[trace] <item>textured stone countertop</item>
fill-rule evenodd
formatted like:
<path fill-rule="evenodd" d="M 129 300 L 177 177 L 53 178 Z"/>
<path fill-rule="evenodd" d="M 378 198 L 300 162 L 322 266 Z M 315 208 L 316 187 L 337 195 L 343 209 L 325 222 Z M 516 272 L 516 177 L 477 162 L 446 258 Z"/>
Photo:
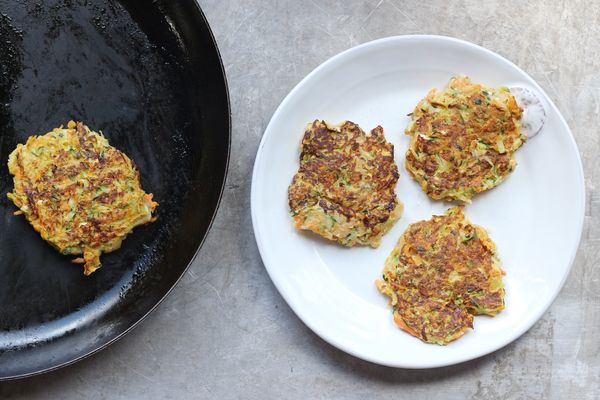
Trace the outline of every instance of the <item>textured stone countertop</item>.
<path fill-rule="evenodd" d="M 0 398 L 31 399 L 214 399 L 381 399 L 600 399 L 600 141 L 600 2 L 571 0 L 532 2 L 513 0 L 500 1 L 302 0 L 200 0 L 220 47 L 231 93 L 233 130 L 231 162 L 224 197 L 215 222 L 200 255 L 171 295 L 134 331 L 109 348 L 77 364 L 46 375 L 0 385 Z M 443 34 L 468 40 L 500 53 L 528 72 L 547 92 L 567 119 L 581 152 L 586 176 L 587 199 L 585 225 L 580 249 L 566 285 L 547 313 L 520 339 L 493 354 L 456 366 L 431 370 L 407 370 L 387 368 L 359 360 L 332 347 L 310 331 L 288 307 L 271 282 L 263 266 L 253 236 L 250 214 L 251 172 L 259 140 L 274 110 L 294 85 L 323 61 L 349 47 L 385 36 L 418 33 Z"/>

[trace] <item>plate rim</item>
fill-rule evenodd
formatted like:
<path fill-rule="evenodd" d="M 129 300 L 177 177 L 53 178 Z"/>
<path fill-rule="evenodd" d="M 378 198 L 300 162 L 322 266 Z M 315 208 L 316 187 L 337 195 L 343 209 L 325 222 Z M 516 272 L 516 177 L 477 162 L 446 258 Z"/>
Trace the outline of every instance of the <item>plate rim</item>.
<path fill-rule="evenodd" d="M 395 368 L 418 369 L 436 368 L 459 364 L 485 356 L 507 346 L 532 328 L 550 308 L 561 291 L 570 273 L 580 246 L 584 223 L 586 198 L 585 179 L 581 155 L 573 134 L 563 115 L 550 97 L 529 74 L 514 63 L 501 55 L 484 47 L 468 41 L 450 36 L 423 34 L 399 35 L 389 36 L 366 42 L 349 48 L 330 57 L 320 64 L 298 82 L 284 98 L 276 109 L 263 133 L 257 152 L 253 168 L 251 188 L 251 213 L 254 237 L 264 266 L 271 280 L 280 294 L 297 317 L 312 331 L 329 344 L 355 357 L 377 364 Z M 349 55 L 367 48 L 390 42 L 414 40 L 439 41 L 456 44 L 482 52 L 515 69 L 526 77 L 542 95 L 556 114 L 559 120 L 567 129 L 569 139 L 575 150 L 578 167 L 577 174 L 581 212 L 577 222 L 577 236 L 576 245 L 571 251 L 567 267 L 556 292 L 550 297 L 547 305 L 538 312 L 520 329 L 514 331 L 498 344 L 483 351 L 474 356 L 459 357 L 453 361 L 437 363 L 433 362 L 417 364 L 398 362 L 392 362 L 374 357 L 359 351 L 336 340 L 335 336 L 311 322 L 307 312 L 301 310 L 301 305 L 291 301 L 287 293 L 281 289 L 282 282 L 277 279 L 271 269 L 268 254 L 258 227 L 258 222 L 256 201 L 259 166 L 264 154 L 263 149 L 269 137 L 272 126 L 279 117 L 286 105 L 306 83 L 328 66 Z"/>

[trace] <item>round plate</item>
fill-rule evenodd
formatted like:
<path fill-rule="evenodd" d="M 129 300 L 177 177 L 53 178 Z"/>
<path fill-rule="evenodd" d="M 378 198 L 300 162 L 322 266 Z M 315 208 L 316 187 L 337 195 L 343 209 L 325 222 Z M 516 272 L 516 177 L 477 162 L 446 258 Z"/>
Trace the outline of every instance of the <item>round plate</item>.
<path fill-rule="evenodd" d="M 326 61 L 298 84 L 283 101 L 273 116 L 262 139 L 254 166 L 251 199 L 254 230 L 259 249 L 269 275 L 284 298 L 295 312 L 314 332 L 333 345 L 355 356 L 384 365 L 408 368 L 427 368 L 455 364 L 487 354 L 511 342 L 531 327 L 550 305 L 564 283 L 577 250 L 583 223 L 585 195 L 583 173 L 578 150 L 564 118 L 542 89 L 521 69 L 495 53 L 465 41 L 440 36 L 402 36 L 382 39 L 352 48 Z M 385 259 L 408 224 L 441 214 L 452 204 L 430 200 L 402 166 L 409 140 L 404 131 L 414 106 L 433 87 L 442 88 L 453 75 L 468 74 L 474 81 L 494 86 L 521 86 L 537 92 L 547 112 L 547 120 L 541 133 L 526 143 L 516 154 L 518 165 L 513 174 L 498 187 L 478 196 L 464 210 L 468 219 L 487 228 L 498 249 L 505 271 L 506 309 L 494 318 L 475 317 L 474 330 L 446 346 L 426 344 L 402 331 L 394 323 L 387 299 L 376 290 L 374 282 L 381 274 Z M 299 165 L 299 147 L 305 126 L 316 118 L 336 123 L 345 120 L 356 121 L 366 132 L 381 123 L 387 139 L 395 145 L 395 159 L 401 171 L 396 193 L 406 207 L 402 218 L 384 238 L 379 248 L 347 248 L 294 229 L 287 202 L 287 189 Z"/>
<path fill-rule="evenodd" d="M 207 22 L 195 0 L 157 0 L 150 2 L 119 0 L 47 0 L 43 2 L 0 1 L 0 211 L 0 380 L 27 376 L 63 366 L 104 348 L 130 330 L 159 303 L 181 277 L 196 254 L 208 230 L 220 200 L 228 163 L 230 131 L 228 94 L 220 57 Z M 135 228 L 119 250 L 102 256 L 102 268 L 86 278 L 81 266 L 72 264 L 71 257 L 61 255 L 40 237 L 22 216 L 12 216 L 16 208 L 5 196 L 14 186 L 6 165 L 9 153 L 32 134 L 42 134 L 71 119 L 84 121 L 93 130 L 101 130 L 111 144 L 131 157 L 140 170 L 142 187 L 159 202 L 154 223 Z"/>

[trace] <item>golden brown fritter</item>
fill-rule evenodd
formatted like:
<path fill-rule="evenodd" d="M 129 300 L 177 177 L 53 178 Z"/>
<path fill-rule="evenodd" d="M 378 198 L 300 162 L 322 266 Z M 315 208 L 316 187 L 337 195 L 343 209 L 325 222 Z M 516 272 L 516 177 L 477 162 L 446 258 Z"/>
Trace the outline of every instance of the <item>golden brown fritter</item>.
<path fill-rule="evenodd" d="M 152 201 L 152 194 L 147 194 L 141 189 L 139 173 L 130 159 L 123 153 L 111 146 L 102 135 L 91 131 L 83 124 L 70 121 L 67 128 L 57 128 L 42 136 L 30 136 L 25 145 L 21 144 L 10 154 L 8 162 L 9 171 L 14 177 L 14 190 L 8 196 L 20 210 L 14 214 L 24 214 L 36 231 L 57 250 L 66 255 L 84 255 L 72 261 L 84 264 L 84 274 L 89 275 L 100 267 L 100 253 L 118 250 L 122 241 L 135 227 L 152 221 L 152 213 L 157 204 Z"/>
<path fill-rule="evenodd" d="M 296 228 L 309 230 L 346 246 L 363 245 L 378 246 L 383 234 L 387 232 L 400 217 L 403 205 L 396 199 L 395 186 L 399 177 L 397 167 L 394 161 L 393 146 L 385 140 L 383 129 L 379 126 L 367 134 L 357 125 L 348 121 L 337 127 L 328 126 L 325 121 L 316 120 L 308 126 L 301 144 L 300 167 L 288 189 L 289 204 Z"/>
<path fill-rule="evenodd" d="M 407 169 L 430 198 L 437 200 L 458 200 L 469 203 L 474 195 L 497 186 L 512 172 L 516 165 L 513 155 L 526 139 L 520 129 L 522 111 L 517 104 L 514 97 L 507 88 L 496 89 L 472 83 L 468 77 L 453 77 L 441 92 L 433 88 L 411 113 L 412 121 L 405 132 L 412 137 L 405 163 Z"/>
<path fill-rule="evenodd" d="M 459 338 L 472 327 L 473 315 L 495 315 L 504 309 L 504 289 L 502 281 L 503 272 L 496 254 L 496 247 L 482 227 L 472 224 L 464 217 L 463 206 L 448 209 L 444 216 L 434 216 L 429 220 L 410 224 L 386 261 L 382 280 L 377 280 L 376 285 L 381 292 L 390 297 L 395 322 L 400 328 L 426 342 L 444 345 Z"/>

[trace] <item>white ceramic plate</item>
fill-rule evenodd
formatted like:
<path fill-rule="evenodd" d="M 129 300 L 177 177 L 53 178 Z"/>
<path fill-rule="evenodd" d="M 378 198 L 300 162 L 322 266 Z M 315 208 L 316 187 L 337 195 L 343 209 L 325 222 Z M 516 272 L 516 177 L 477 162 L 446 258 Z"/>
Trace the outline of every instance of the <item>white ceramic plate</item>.
<path fill-rule="evenodd" d="M 382 39 L 352 48 L 328 60 L 303 79 L 288 95 L 274 114 L 263 136 L 254 165 L 251 199 L 253 224 L 258 246 L 268 273 L 281 294 L 295 312 L 311 329 L 328 342 L 355 356 L 384 365 L 409 368 L 425 368 L 449 365 L 479 357 L 505 346 L 529 329 L 551 304 L 565 281 L 577 250 L 583 223 L 585 196 L 582 166 L 575 142 L 563 117 L 542 89 L 522 70 L 497 54 L 468 42 L 440 36 L 401 36 Z M 475 81 L 495 86 L 521 86 L 537 92 L 547 112 L 547 120 L 541 133 L 526 143 L 516 154 L 518 165 L 513 174 L 497 188 L 478 196 L 464 209 L 468 219 L 487 228 L 498 249 L 506 273 L 506 309 L 496 317 L 476 317 L 473 331 L 447 346 L 426 344 L 402 331 L 394 324 L 387 298 L 378 293 L 373 282 L 381 274 L 385 259 L 408 224 L 443 213 L 451 204 L 431 201 L 410 177 L 402 165 L 410 138 L 402 133 L 410 119 L 406 116 L 431 87 L 442 88 L 451 76 L 465 73 Z M 395 145 L 395 158 L 400 170 L 397 194 L 406 207 L 402 218 L 384 238 L 379 248 L 346 248 L 293 228 L 287 201 L 287 188 L 298 167 L 299 147 L 306 124 L 318 118 L 335 123 L 347 119 L 357 123 L 367 132 L 380 123 L 389 141 Z"/>

